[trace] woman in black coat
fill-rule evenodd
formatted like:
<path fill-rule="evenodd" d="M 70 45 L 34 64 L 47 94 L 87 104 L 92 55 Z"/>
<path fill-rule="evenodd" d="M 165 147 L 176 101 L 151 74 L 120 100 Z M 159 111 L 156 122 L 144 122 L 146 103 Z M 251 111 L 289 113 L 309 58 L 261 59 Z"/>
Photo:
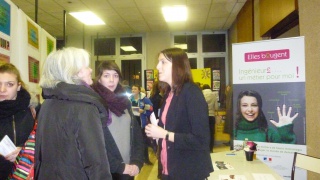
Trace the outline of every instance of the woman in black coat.
<path fill-rule="evenodd" d="M 48 179 L 85 180 L 90 179 L 94 180 L 111 179 L 110 169 L 106 151 L 103 131 L 102 127 L 106 126 L 111 123 L 107 117 L 107 113 L 103 105 L 103 101 L 99 95 L 90 88 L 92 81 L 91 74 L 92 70 L 89 66 L 89 55 L 85 50 L 76 48 L 65 48 L 51 53 L 45 61 L 42 76 L 40 81 L 40 85 L 43 89 L 43 95 L 44 101 L 39 112 L 36 136 L 35 159 L 36 163 L 35 170 L 35 179 Z"/>
<path fill-rule="evenodd" d="M 182 49 L 176 48 L 172 48 L 161 51 L 158 59 L 159 61 L 157 68 L 159 72 L 159 80 L 168 84 L 165 90 L 165 95 L 160 115 L 159 127 L 150 123 L 146 128 L 147 137 L 157 138 L 162 146 L 161 153 L 161 162 L 163 169 L 161 178 L 165 180 L 182 180 L 186 179 L 191 180 L 202 180 L 208 177 L 213 170 L 210 154 L 209 146 L 210 140 L 210 136 L 207 104 L 201 91 L 193 82 L 190 66 L 187 55 Z"/>
<path fill-rule="evenodd" d="M 13 167 L 13 163 L 22 147 L 26 141 L 33 128 L 35 122 L 31 111 L 33 111 L 38 104 L 34 97 L 31 101 L 31 97 L 29 93 L 26 89 L 24 84 L 20 76 L 18 69 L 13 65 L 9 63 L 0 63 L 0 140 L 2 140 L 6 134 L 15 145 L 17 148 L 16 150 L 5 156 L 0 154 L 0 180 L 6 179 L 11 171 Z"/>

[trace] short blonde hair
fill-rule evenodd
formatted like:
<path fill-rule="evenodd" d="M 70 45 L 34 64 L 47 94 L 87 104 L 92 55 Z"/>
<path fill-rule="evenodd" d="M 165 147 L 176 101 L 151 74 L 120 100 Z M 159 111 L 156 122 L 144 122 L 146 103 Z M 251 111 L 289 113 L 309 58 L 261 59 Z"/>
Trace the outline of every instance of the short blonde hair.
<path fill-rule="evenodd" d="M 64 82 L 70 84 L 76 84 L 78 85 L 82 83 L 82 81 L 77 75 L 80 70 L 84 67 L 88 67 L 90 62 L 89 58 L 89 54 L 86 50 L 72 47 L 67 47 L 69 48 L 64 48 L 60 50 L 50 53 L 45 62 L 43 66 L 41 79 L 40 80 L 40 86 L 43 88 L 54 88 L 60 82 Z"/>

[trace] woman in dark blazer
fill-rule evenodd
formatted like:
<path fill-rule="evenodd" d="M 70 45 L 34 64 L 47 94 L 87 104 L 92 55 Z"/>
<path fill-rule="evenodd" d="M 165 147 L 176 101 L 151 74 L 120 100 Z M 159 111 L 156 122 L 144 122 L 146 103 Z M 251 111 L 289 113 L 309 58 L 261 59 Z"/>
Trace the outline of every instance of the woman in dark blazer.
<path fill-rule="evenodd" d="M 208 177 L 213 168 L 210 156 L 209 144 L 210 140 L 208 114 L 207 104 L 201 91 L 193 82 L 190 66 L 187 55 L 182 49 L 176 48 L 171 48 L 160 51 L 157 68 L 159 72 L 159 80 L 168 84 L 165 88 L 165 95 L 160 115 L 159 126 L 149 124 L 146 128 L 146 133 L 148 137 L 156 138 L 160 139 L 158 143 L 162 146 L 160 162 L 163 168 L 162 175 L 162 179 L 167 180 L 181 180 L 185 179 L 192 180 L 202 180 Z"/>

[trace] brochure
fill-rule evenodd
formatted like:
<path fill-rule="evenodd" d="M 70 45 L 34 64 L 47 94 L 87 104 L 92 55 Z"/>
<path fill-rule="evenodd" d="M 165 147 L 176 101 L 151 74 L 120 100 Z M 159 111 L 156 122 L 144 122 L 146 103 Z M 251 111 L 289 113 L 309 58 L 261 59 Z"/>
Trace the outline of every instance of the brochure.
<path fill-rule="evenodd" d="M 16 147 L 9 137 L 6 134 L 3 139 L 0 142 L 0 153 L 2 156 L 6 156 L 7 155 L 13 151 L 16 150 Z"/>

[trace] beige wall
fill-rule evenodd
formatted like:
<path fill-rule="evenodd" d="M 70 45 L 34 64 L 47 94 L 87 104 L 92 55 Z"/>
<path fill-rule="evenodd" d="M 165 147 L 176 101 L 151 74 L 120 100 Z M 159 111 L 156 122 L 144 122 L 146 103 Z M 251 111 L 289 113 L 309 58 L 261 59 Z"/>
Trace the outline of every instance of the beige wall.
<path fill-rule="evenodd" d="M 237 25 L 236 27 L 237 20 L 236 20 L 231 27 L 228 32 L 228 50 L 229 48 L 228 55 L 228 70 L 229 68 L 228 75 L 229 79 L 228 80 L 229 84 L 226 85 L 230 85 L 233 84 L 232 67 L 232 45 L 233 43 L 237 43 Z"/>
<path fill-rule="evenodd" d="M 254 11 L 253 15 L 254 13 L 254 20 L 253 18 L 254 25 L 253 23 L 254 29 L 254 41 L 258 41 L 263 39 L 261 38 L 260 33 L 260 5 L 259 7 L 260 0 L 254 0 Z"/>
<path fill-rule="evenodd" d="M 306 65 L 306 123 L 306 133 L 307 153 L 312 156 L 320 157 L 320 104 L 320 97 L 319 93 L 320 87 L 319 79 L 320 56 L 320 26 L 319 21 L 320 13 L 319 9 L 320 5 L 320 0 L 298 0 L 299 12 L 299 19 L 300 35 L 305 37 L 305 43 Z M 308 179 L 320 179 L 320 175 L 313 173 L 308 173 Z"/>
<path fill-rule="evenodd" d="M 170 38 L 171 34 L 168 32 L 155 32 L 153 33 L 147 33 L 146 36 L 146 53 L 147 69 L 155 69 L 157 64 L 158 53 L 162 50 L 170 47 Z"/>

